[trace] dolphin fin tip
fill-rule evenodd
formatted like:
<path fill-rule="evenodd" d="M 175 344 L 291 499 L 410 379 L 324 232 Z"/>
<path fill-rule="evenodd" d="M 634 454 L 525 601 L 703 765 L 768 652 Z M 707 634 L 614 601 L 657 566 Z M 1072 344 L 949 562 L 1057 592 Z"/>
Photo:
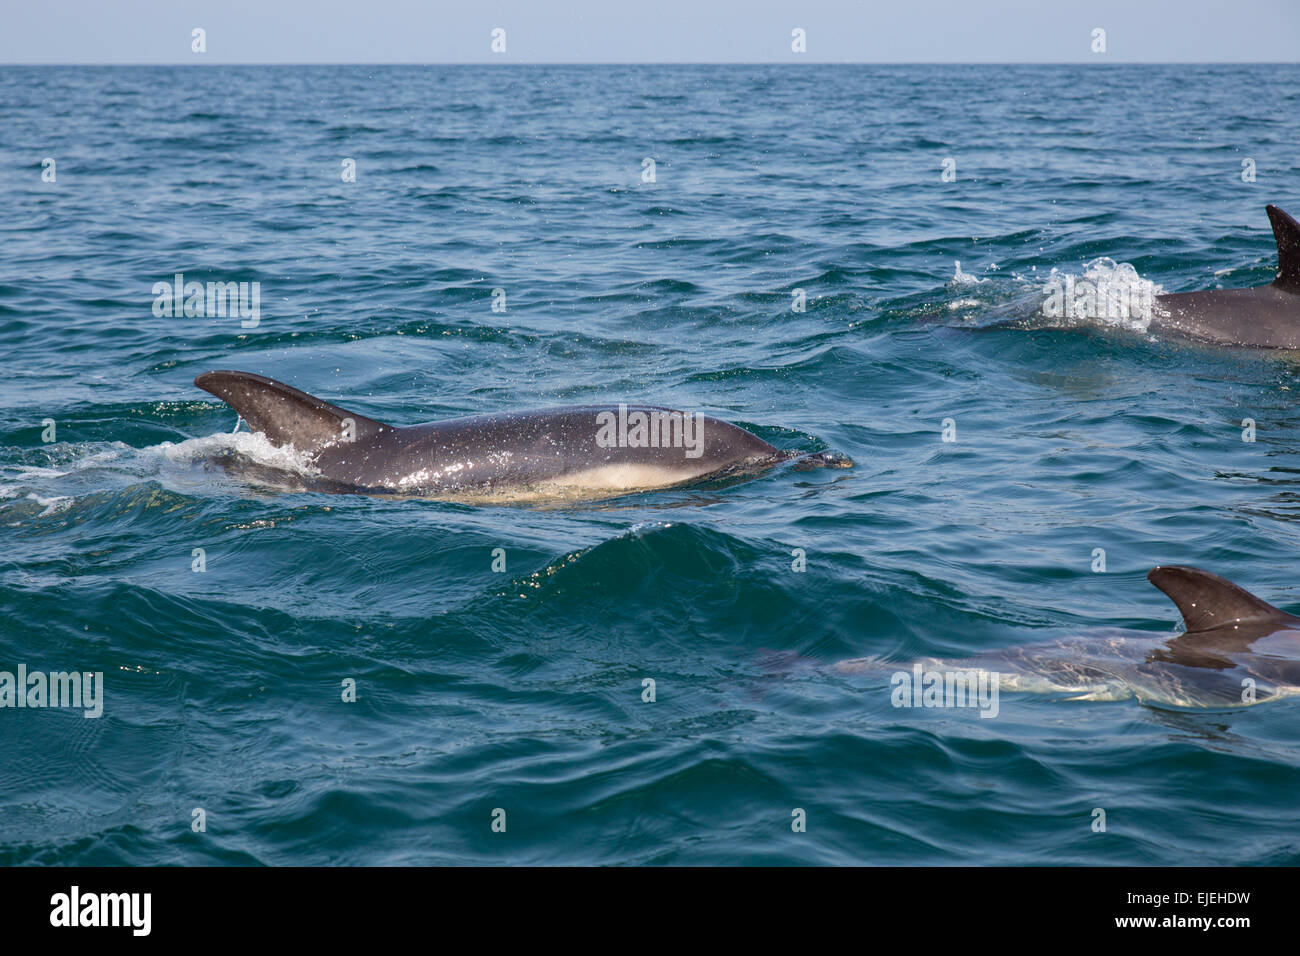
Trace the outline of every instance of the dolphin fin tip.
<path fill-rule="evenodd" d="M 214 385 L 222 375 L 229 374 L 226 370 L 210 370 L 199 374 L 194 378 L 193 383 L 195 386 L 206 391 L 211 391 L 210 386 Z"/>
<path fill-rule="evenodd" d="M 265 377 L 252 373 L 226 369 L 216 369 L 203 372 L 196 376 L 193 382 L 194 386 L 218 395 L 213 389 L 239 381 L 275 385 L 281 384 Z"/>

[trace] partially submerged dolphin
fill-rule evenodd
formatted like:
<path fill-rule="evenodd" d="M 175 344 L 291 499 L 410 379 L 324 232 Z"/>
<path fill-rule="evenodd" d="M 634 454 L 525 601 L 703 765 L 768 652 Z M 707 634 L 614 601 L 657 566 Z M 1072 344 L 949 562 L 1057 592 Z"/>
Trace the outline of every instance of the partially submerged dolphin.
<path fill-rule="evenodd" d="M 1300 349 L 1300 223 L 1276 206 L 1266 206 L 1277 245 L 1278 266 L 1275 280 L 1266 286 L 1157 295 L 1150 327 L 1214 344 L 1269 348 Z"/>
<path fill-rule="evenodd" d="M 576 406 L 460 418 L 404 427 L 386 424 L 346 410 L 272 379 L 241 371 L 212 371 L 197 376 L 195 385 L 228 403 L 250 427 L 278 447 L 293 446 L 313 474 L 309 489 L 335 492 L 483 500 L 530 500 L 552 498 L 599 498 L 757 472 L 785 461 L 796 461 L 796 467 L 852 467 L 849 458 L 832 453 L 809 454 L 780 450 L 738 426 L 699 414 L 649 406 Z"/>
<path fill-rule="evenodd" d="M 984 689 L 984 712 L 996 717 L 998 690 L 1070 695 L 1074 699 L 1110 699 L 1134 697 L 1152 704 L 1179 707 L 1233 707 L 1300 693 L 1300 618 L 1282 611 L 1220 576 L 1193 567 L 1159 566 L 1148 572 L 1148 579 L 1171 598 L 1183 617 L 1185 632 L 1173 638 L 1154 638 L 1139 632 L 1111 632 L 1103 636 L 1050 644 L 1022 646 L 976 659 L 953 662 L 927 660 L 914 665 L 916 679 L 907 671 L 896 671 L 894 676 L 923 692 L 929 678 L 941 700 L 949 674 L 965 674 L 963 684 Z M 879 672 L 894 666 L 877 659 L 867 658 L 839 662 L 833 669 L 842 673 Z"/>

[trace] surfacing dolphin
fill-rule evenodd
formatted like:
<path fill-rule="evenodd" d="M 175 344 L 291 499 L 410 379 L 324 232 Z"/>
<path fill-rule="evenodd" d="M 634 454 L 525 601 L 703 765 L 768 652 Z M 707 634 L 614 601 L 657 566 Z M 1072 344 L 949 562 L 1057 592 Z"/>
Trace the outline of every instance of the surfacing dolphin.
<path fill-rule="evenodd" d="M 353 413 L 272 379 L 241 371 L 212 371 L 197 376 L 195 385 L 228 403 L 251 428 L 279 447 L 292 446 L 313 474 L 305 487 L 321 491 L 485 501 L 521 501 L 551 499 L 595 499 L 713 479 L 753 474 L 788 460 L 799 468 L 852 466 L 849 458 L 833 453 L 810 454 L 780 450 L 738 426 L 699 414 L 649 406 L 576 406 L 460 418 L 410 426 L 390 425 Z"/>
<path fill-rule="evenodd" d="M 997 675 L 998 690 L 1067 695 L 1075 699 L 1103 700 L 1133 697 L 1158 706 L 1194 708 L 1236 707 L 1300 693 L 1300 618 L 1282 611 L 1220 576 L 1193 567 L 1161 566 L 1149 571 L 1148 580 L 1170 597 L 1181 613 L 1186 631 L 1174 638 L 1154 638 L 1140 632 L 1110 632 L 1104 636 L 1016 648 L 972 660 L 952 662 L 929 660 L 920 662 L 918 672 L 943 683 L 948 673 L 977 672 Z M 842 673 L 877 672 L 897 666 L 866 658 L 840 662 L 833 669 Z"/>
<path fill-rule="evenodd" d="M 1158 295 L 1151 323 L 1152 328 L 1213 344 L 1265 348 L 1300 349 L 1300 223 L 1276 206 L 1266 206 L 1277 245 L 1278 266 L 1275 280 L 1266 286 Z"/>

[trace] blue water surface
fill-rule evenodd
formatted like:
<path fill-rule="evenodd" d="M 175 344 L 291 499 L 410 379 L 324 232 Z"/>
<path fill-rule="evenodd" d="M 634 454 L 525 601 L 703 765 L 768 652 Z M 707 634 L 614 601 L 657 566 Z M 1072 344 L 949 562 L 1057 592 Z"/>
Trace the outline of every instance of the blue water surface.
<path fill-rule="evenodd" d="M 0 68 L 0 669 L 102 671 L 104 716 L 65 709 L 0 709 L 0 862 L 52 864 L 847 864 L 1300 864 L 1300 699 L 1225 710 L 1029 693 L 1003 696 L 996 720 L 972 710 L 892 707 L 887 668 L 1115 631 L 1175 635 L 1178 612 L 1143 576 L 1160 562 L 1201 565 L 1295 611 L 1300 520 L 1300 368 L 1288 354 L 1209 350 L 1152 335 L 1137 322 L 1047 323 L 1039 306 L 1048 277 L 1132 269 L 1167 292 L 1265 283 L 1274 275 L 1266 202 L 1300 212 L 1300 66 L 824 66 Z M 191 384 L 210 368 L 253 370 L 393 424 L 557 404 L 647 402 L 701 411 L 742 424 L 780 447 L 848 453 L 854 470 L 775 470 L 748 482 L 645 493 L 600 503 L 501 507 L 302 493 L 215 466 L 221 452 L 253 451 L 230 410 Z M 260 283 L 260 318 L 155 316 L 153 287 L 174 277 Z M 830 666 L 860 656 L 881 660 L 884 676 Z"/>

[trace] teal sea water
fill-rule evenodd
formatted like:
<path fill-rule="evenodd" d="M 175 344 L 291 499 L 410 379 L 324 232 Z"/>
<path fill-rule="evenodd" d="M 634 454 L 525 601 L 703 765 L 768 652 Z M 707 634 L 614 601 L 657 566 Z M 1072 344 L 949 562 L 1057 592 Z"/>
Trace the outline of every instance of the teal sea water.
<path fill-rule="evenodd" d="M 1300 607 L 1300 366 L 1288 355 L 1208 350 L 1151 335 L 1137 322 L 1051 323 L 1039 309 L 1050 275 L 1136 275 L 1169 292 L 1269 282 L 1275 262 L 1264 204 L 1300 211 L 1300 66 L 910 67 L 0 68 L 0 669 L 103 671 L 103 717 L 56 709 L 0 709 L 0 861 L 10 864 L 1048 864 L 1295 864 L 1300 862 L 1300 698 L 1225 709 L 1036 692 L 1002 695 L 999 714 L 891 706 L 888 668 L 1124 632 L 1151 639 L 1178 633 L 1177 611 L 1143 577 L 1160 562 L 1202 565 L 1293 611 Z M 491 507 L 304 493 L 217 466 L 220 458 L 269 463 L 229 410 L 190 383 L 213 367 L 256 371 L 395 424 L 564 403 L 647 401 L 734 420 L 779 446 L 850 454 L 854 470 L 775 470 L 753 480 L 554 507 Z M 260 319 L 155 316 L 153 286 L 179 273 L 192 280 L 260 282 Z M 863 656 L 883 662 L 885 677 L 831 666 Z"/>

